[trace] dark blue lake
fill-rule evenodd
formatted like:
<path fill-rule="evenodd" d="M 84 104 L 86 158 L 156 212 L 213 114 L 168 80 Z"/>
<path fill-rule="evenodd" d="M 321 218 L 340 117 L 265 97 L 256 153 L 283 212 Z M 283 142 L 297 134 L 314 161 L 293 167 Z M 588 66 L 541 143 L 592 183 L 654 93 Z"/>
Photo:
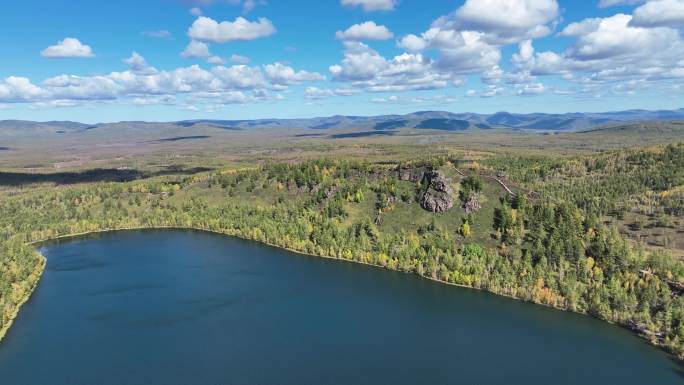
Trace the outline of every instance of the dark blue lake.
<path fill-rule="evenodd" d="M 142 384 L 384 384 L 649 384 L 660 385 L 684 383 L 684 370 L 667 356 L 627 331 L 583 316 L 558 311 L 471 290 L 451 287 L 404 274 L 360 265 L 304 256 L 242 240 L 202 232 L 180 231 L 148 231 L 112 233 L 48 244 L 43 249 L 48 258 L 47 270 L 34 296 L 24 307 L 16 323 L 0 346 L 0 383 L 5 384 L 131 385 Z"/>

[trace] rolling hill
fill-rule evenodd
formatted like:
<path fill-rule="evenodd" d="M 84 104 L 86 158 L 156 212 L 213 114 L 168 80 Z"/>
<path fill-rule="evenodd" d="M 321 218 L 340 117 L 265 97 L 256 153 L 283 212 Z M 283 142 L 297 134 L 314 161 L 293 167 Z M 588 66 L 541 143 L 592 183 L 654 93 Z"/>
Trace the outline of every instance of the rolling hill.
<path fill-rule="evenodd" d="M 501 129 L 532 131 L 578 131 L 623 123 L 684 120 L 684 109 L 661 111 L 634 110 L 600 113 L 581 113 L 547 114 L 540 113 L 520 114 L 498 112 L 493 114 L 455 113 L 440 111 L 424 111 L 401 115 L 359 116 L 336 116 L 299 119 L 214 120 L 190 120 L 174 122 L 151 122 L 129 121 L 110 123 L 87 124 L 67 121 L 38 122 L 15 120 L 0 120 L 0 136 L 30 136 L 44 134 L 58 134 L 79 132 L 89 130 L 138 130 L 208 128 L 227 130 L 273 129 L 277 128 L 290 129 L 331 130 L 356 130 L 360 132 L 377 131 L 389 131 L 403 129 L 428 129 L 446 131 Z"/>

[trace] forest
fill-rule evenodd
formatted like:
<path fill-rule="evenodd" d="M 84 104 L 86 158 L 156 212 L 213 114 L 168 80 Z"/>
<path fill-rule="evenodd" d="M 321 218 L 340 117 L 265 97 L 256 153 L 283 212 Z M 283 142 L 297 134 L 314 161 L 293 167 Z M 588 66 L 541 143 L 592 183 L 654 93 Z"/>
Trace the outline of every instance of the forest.
<path fill-rule="evenodd" d="M 678 357 L 684 359 L 684 264 L 679 257 L 684 227 L 684 143 L 638 149 L 612 150 L 589 155 L 553 156 L 514 154 L 495 154 L 476 159 L 455 154 L 396 161 L 372 161 L 318 159 L 295 162 L 263 161 L 251 167 L 236 167 L 197 172 L 142 177 L 131 180 L 50 185 L 14 186 L 3 189 L 0 203 L 0 339 L 39 280 L 46 261 L 36 248 L 42 241 L 79 234 L 109 230 L 170 227 L 200 229 L 253 240 L 304 253 L 374 265 L 586 315 L 627 327 Z"/>

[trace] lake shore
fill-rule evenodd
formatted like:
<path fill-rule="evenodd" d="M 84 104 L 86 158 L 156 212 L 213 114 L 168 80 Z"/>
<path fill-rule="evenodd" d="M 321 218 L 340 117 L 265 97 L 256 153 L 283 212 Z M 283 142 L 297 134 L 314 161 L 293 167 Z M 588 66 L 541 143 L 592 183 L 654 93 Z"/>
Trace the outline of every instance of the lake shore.
<path fill-rule="evenodd" d="M 31 275 L 32 279 L 29 283 L 30 287 L 18 302 L 9 317 L 9 321 L 0 327 L 0 343 L 2 341 L 18 316 L 22 306 L 29 300 L 37 287 L 39 283 L 45 268 L 47 260 L 41 253 L 38 266 Z"/>
<path fill-rule="evenodd" d="M 410 274 L 402 270 L 367 262 L 310 253 L 251 238 L 237 232 L 214 230 L 206 228 L 187 226 L 136 226 L 134 227 L 126 227 L 96 230 L 84 232 L 69 234 L 28 242 L 28 245 L 36 246 L 40 244 L 58 240 L 82 237 L 92 235 L 124 231 L 165 230 L 173 230 L 198 231 L 233 237 L 254 242 L 306 256 L 342 261 Z M 640 333 L 628 324 L 613 323 L 599 318 L 593 317 L 587 313 L 527 300 L 507 294 L 494 292 L 486 289 L 449 282 L 436 278 L 418 274 L 412 274 L 440 284 L 480 291 L 516 300 L 546 307 L 561 311 L 584 315 L 614 325 L 630 330 L 651 344 L 664 350 L 679 362 L 684 362 L 684 359 L 670 353 L 660 341 L 655 342 L 647 335 Z M 42 262 L 37 270 L 37 279 L 32 283 L 31 288 L 16 308 L 10 322 L 0 328 L 0 343 L 21 310 L 21 306 L 27 302 L 39 283 L 46 264 L 46 257 L 41 254 Z"/>

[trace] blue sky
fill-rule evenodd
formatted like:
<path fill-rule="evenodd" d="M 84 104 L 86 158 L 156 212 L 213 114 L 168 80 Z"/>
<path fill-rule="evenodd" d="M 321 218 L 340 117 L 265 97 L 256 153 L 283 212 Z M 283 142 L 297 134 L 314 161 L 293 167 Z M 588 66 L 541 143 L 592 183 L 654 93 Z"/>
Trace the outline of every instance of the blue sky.
<path fill-rule="evenodd" d="M 103 121 L 138 120 L 162 121 L 199 118 L 226 119 L 321 116 L 338 114 L 367 115 L 432 110 L 487 113 L 499 111 L 530 112 L 608 111 L 637 108 L 668 109 L 684 107 L 684 0 L 466 0 L 147 0 L 110 2 L 91 0 L 28 0 L 6 4 L 0 16 L 0 43 L 4 51 L 0 66 L 0 119 Z"/>

